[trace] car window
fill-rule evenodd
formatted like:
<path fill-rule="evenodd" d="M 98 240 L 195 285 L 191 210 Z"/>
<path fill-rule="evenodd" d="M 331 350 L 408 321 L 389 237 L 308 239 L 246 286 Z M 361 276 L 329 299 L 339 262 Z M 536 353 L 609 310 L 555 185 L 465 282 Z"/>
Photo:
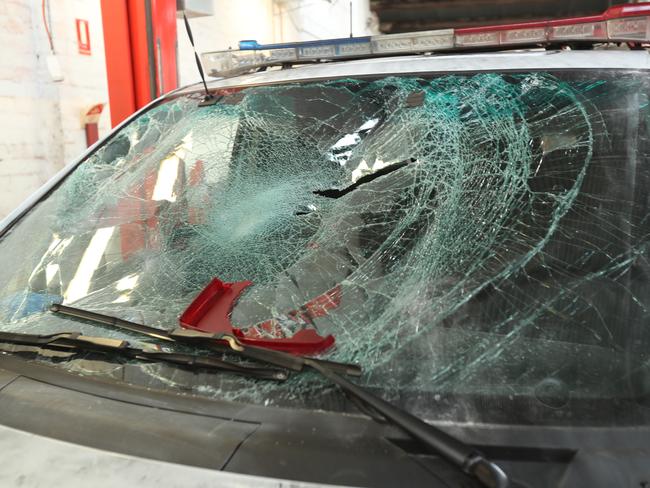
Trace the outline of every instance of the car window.
<path fill-rule="evenodd" d="M 224 90 L 217 104 L 201 108 L 195 95 L 165 101 L 134 120 L 81 165 L 0 240 L 0 314 L 2 330 L 49 332 L 82 328 L 87 333 L 141 339 L 56 317 L 46 311 L 48 303 L 61 302 L 166 329 L 175 328 L 181 313 L 214 276 L 226 282 L 252 281 L 231 312 L 234 325 L 263 336 L 286 336 L 309 327 L 337 338 L 328 358 L 361 364 L 366 372 L 363 384 L 424 417 L 493 422 L 599 424 L 638 422 L 648 414 L 641 400 L 649 394 L 648 265 L 648 83 L 644 73 L 607 71 L 495 73 L 312 82 Z M 80 360 L 57 363 L 60 367 L 204 395 L 257 403 L 340 409 L 317 379 L 302 375 L 281 386 L 233 377 L 196 376 L 149 364 L 102 365 Z M 124 375 L 126 367 L 140 374 Z"/>

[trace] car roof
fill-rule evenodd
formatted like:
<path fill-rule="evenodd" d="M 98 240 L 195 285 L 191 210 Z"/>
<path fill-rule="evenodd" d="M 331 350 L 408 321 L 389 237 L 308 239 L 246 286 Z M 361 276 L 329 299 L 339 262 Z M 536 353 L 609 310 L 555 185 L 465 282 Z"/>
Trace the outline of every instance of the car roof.
<path fill-rule="evenodd" d="M 650 54 L 644 50 L 599 49 L 589 50 L 543 50 L 474 53 L 396 56 L 301 65 L 286 69 L 275 69 L 208 81 L 208 89 L 215 89 L 351 77 L 366 77 L 408 74 L 472 72 L 495 71 L 514 71 L 596 69 L 621 69 L 644 70 L 650 69 Z M 197 83 L 174 91 L 174 95 L 199 91 L 201 85 Z"/>

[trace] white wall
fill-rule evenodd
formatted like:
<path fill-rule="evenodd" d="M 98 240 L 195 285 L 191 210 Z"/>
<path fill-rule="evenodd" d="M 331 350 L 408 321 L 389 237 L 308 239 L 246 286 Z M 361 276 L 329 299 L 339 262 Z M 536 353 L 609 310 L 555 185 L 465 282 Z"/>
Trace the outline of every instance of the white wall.
<path fill-rule="evenodd" d="M 369 5 L 369 0 L 316 0 L 276 0 L 274 13 L 275 29 L 280 41 L 302 41 L 346 37 L 350 36 L 350 2 L 352 6 L 352 32 L 354 36 L 364 36 L 378 33 L 376 24 L 371 17 Z"/>
<path fill-rule="evenodd" d="M 189 19 L 198 53 L 231 48 L 236 49 L 240 39 L 258 39 L 273 43 L 272 0 L 212 0 L 214 15 Z M 200 80 L 196 66 L 192 49 L 186 34 L 185 27 L 182 18 L 177 20 L 178 56 L 179 86 L 183 86 Z"/>
<path fill-rule="evenodd" d="M 82 152 L 85 147 L 85 136 L 81 115 L 91 104 L 108 101 L 107 93 L 103 37 L 99 0 L 50 0 L 50 18 L 55 47 L 65 80 L 59 83 L 52 82 L 46 66 L 46 57 L 50 52 L 42 21 L 41 0 L 0 0 L 0 43 L 2 50 L 0 61 L 0 219 L 4 216 L 57 171 Z M 77 53 L 75 18 L 89 20 L 92 55 L 87 56 Z M 110 118 L 105 112 L 100 119 L 100 137 L 108 131 Z"/>

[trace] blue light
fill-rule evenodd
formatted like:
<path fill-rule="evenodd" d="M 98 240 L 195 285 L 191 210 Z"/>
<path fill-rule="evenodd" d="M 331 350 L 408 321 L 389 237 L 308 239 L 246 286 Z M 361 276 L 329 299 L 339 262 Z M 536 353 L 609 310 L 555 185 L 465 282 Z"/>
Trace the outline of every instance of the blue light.
<path fill-rule="evenodd" d="M 239 43 L 239 49 L 242 50 L 256 50 L 261 48 L 260 44 L 255 40 L 240 40 Z"/>
<path fill-rule="evenodd" d="M 364 37 L 342 38 L 297 42 L 269 44 L 260 44 L 255 40 L 243 40 L 239 41 L 239 50 L 265 50 L 308 47 L 312 47 L 328 45 L 332 45 L 336 46 L 367 43 L 371 40 L 370 36 L 362 36 Z"/>

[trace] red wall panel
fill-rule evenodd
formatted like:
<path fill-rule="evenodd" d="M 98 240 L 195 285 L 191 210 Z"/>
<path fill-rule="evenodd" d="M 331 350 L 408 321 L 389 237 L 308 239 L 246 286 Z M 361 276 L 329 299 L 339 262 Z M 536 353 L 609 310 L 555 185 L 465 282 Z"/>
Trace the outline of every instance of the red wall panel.
<path fill-rule="evenodd" d="M 116 125 L 138 109 L 164 93 L 177 87 L 176 31 L 176 0 L 101 0 L 105 46 L 107 75 L 112 126 Z"/>
<path fill-rule="evenodd" d="M 137 109 L 145 105 L 154 98 L 156 94 L 151 90 L 150 63 L 154 61 L 149 59 L 149 50 L 147 34 L 147 4 L 150 3 L 143 0 L 127 0 L 129 16 L 129 26 L 131 38 L 131 55 L 133 64 L 132 69 L 134 77 L 134 84 Z"/>
<path fill-rule="evenodd" d="M 127 0 L 101 0 L 102 18 L 105 46 L 106 65 L 111 118 L 112 127 L 117 125 L 136 110 L 136 105 L 131 54 L 131 46 Z"/>

